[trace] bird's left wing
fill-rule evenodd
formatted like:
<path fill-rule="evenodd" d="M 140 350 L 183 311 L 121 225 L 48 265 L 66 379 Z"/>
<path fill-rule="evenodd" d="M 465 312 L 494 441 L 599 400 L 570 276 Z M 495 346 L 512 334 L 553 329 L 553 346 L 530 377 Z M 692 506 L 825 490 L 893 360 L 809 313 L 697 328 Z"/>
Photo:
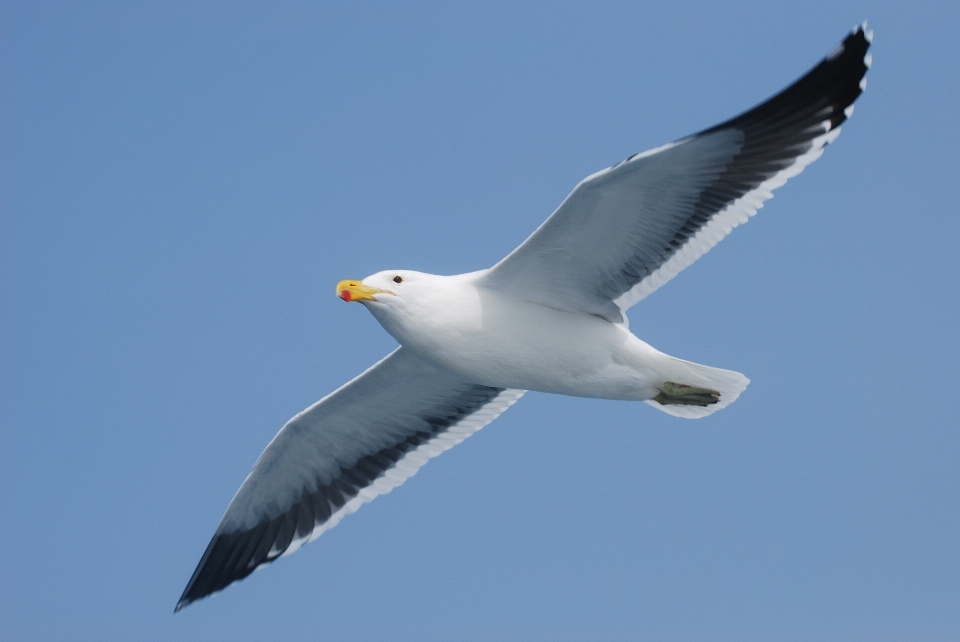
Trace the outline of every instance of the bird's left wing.
<path fill-rule="evenodd" d="M 523 390 L 496 388 L 465 382 L 426 363 L 401 347 L 341 388 L 292 418 L 269 444 L 234 497 L 177 605 L 177 611 L 194 601 L 222 589 L 282 555 L 289 554 L 336 525 L 345 516 L 381 494 L 387 493 L 417 472 L 427 460 L 456 445 L 497 417 L 524 394 Z"/>
<path fill-rule="evenodd" d="M 637 155 L 583 180 L 554 212 L 528 239 L 483 276 L 489 286 L 519 298 L 562 310 L 588 312 L 615 322 L 626 323 L 625 311 L 688 266 L 759 209 L 772 192 L 819 157 L 840 132 L 840 124 L 852 113 L 853 103 L 865 87 L 871 33 L 859 26 L 818 65 L 781 93 L 736 118 L 679 141 Z"/>

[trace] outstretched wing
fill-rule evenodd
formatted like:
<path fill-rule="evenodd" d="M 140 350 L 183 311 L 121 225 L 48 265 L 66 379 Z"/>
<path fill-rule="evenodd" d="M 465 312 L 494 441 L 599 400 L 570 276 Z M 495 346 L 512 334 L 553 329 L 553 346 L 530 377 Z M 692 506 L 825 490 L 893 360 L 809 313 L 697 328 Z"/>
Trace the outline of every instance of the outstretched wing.
<path fill-rule="evenodd" d="M 773 192 L 820 156 L 825 146 L 838 136 L 841 123 L 852 113 L 854 100 L 864 91 L 870 58 L 867 52 L 873 34 L 859 26 L 816 67 L 784 91 L 744 114 L 692 136 L 629 158 L 582 181 L 555 211 L 530 237 L 486 274 L 487 283 L 520 298 L 562 310 L 590 312 L 614 322 L 626 323 L 626 310 L 678 274 L 756 212 Z"/>
<path fill-rule="evenodd" d="M 524 394 L 523 390 L 496 388 L 459 381 L 455 376 L 436 369 L 401 347 L 341 388 L 292 418 L 269 444 L 234 497 L 178 603 L 176 610 L 222 589 L 282 555 L 289 554 L 336 525 L 344 517 L 381 494 L 387 493 L 416 473 L 427 460 L 456 445 L 496 418 Z"/>

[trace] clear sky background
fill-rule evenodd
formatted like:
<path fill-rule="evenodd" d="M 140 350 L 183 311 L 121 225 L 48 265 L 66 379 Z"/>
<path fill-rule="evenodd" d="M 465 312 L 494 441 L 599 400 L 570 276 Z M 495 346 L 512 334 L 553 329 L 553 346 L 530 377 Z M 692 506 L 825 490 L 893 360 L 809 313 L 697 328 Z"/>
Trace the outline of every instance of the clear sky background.
<path fill-rule="evenodd" d="M 960 220 L 957 203 L 960 85 L 957 3 L 453 4 L 2 3 L 0 12 L 0 521 L 0 638 L 6 640 L 955 640 L 960 634 Z M 864 17 L 876 31 L 869 85 L 837 142 L 743 227 L 631 312 L 632 331 L 670 355 L 744 372 L 753 382 L 735 405 L 703 421 L 681 421 L 641 404 L 530 394 L 501 418 L 305 548 L 175 616 L 173 608 L 238 485 L 282 423 L 389 352 L 395 343 L 363 308 L 334 298 L 334 283 L 394 267 L 449 274 L 489 267 L 522 241 L 584 176 L 638 152 L 718 123 L 769 97 L 812 67 Z"/>

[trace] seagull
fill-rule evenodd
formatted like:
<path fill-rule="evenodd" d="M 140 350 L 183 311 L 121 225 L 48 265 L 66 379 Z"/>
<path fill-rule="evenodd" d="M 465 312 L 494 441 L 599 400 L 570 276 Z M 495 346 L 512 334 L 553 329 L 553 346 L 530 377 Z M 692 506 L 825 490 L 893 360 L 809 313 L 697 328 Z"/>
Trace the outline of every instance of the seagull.
<path fill-rule="evenodd" d="M 776 96 L 737 117 L 682 139 L 634 156 L 581 180 L 556 211 L 515 250 L 490 269 L 448 277 L 405 270 L 386 270 L 363 279 L 339 281 L 335 291 L 343 301 L 362 303 L 401 346 L 345 385 L 293 417 L 271 441 L 232 500 L 177 605 L 176 611 L 225 587 L 323 534 L 361 506 L 405 482 L 426 462 L 486 426 L 530 390 L 583 397 L 642 401 L 673 416 L 699 419 L 735 402 L 750 382 L 743 374 L 685 361 L 660 352 L 631 333 L 625 311 L 678 274 L 756 212 L 777 188 L 811 164 L 836 137 L 865 86 L 872 32 L 863 24 L 855 29 L 814 68 Z"/>

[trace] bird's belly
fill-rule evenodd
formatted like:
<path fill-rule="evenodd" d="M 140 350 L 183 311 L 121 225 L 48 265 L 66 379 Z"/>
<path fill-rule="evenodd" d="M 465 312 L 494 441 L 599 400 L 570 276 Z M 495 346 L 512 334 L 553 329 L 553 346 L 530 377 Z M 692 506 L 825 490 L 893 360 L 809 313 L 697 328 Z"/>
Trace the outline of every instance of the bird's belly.
<path fill-rule="evenodd" d="M 511 305 L 507 311 L 487 302 L 479 319 L 463 319 L 454 327 L 436 330 L 403 344 L 438 367 L 454 372 L 469 381 L 495 387 L 523 389 L 578 396 L 618 399 L 648 399 L 655 395 L 659 378 L 644 356 L 646 350 L 652 360 L 659 353 L 632 335 L 626 328 L 588 314 L 563 312 L 535 304 Z"/>

